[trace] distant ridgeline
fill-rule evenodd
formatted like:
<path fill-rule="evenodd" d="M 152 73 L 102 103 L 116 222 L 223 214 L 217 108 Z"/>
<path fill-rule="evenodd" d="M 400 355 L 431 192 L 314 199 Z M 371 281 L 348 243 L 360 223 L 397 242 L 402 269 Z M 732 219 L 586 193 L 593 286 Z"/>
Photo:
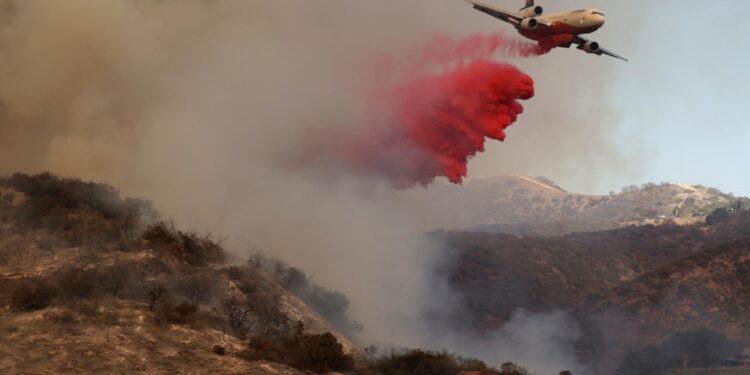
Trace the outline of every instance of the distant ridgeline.
<path fill-rule="evenodd" d="M 430 186 L 426 193 L 429 213 L 425 219 L 427 226 L 433 229 L 452 230 L 464 230 L 537 236 L 555 236 L 568 233 L 593 231 L 625 227 L 631 225 L 657 224 L 671 220 L 679 224 L 690 224 L 699 222 L 716 210 L 721 209 L 711 220 L 720 219 L 725 214 L 730 214 L 750 207 L 750 199 L 724 193 L 714 188 L 665 183 L 659 184 L 648 183 L 639 187 L 634 185 L 624 187 L 620 193 L 611 192 L 607 195 L 587 195 L 567 192 L 549 179 L 540 176 L 535 179 L 524 176 L 505 175 L 487 179 L 471 179 L 462 188 L 441 183 Z"/>

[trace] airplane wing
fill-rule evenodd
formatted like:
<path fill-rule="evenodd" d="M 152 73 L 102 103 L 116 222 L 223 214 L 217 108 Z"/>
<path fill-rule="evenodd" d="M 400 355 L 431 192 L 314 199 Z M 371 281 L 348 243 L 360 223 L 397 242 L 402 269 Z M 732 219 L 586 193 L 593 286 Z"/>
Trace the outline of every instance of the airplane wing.
<path fill-rule="evenodd" d="M 514 13 L 492 7 L 477 1 L 473 0 L 465 0 L 473 5 L 473 8 L 478 10 L 482 12 L 509 23 L 516 25 L 523 19 Z"/>
<path fill-rule="evenodd" d="M 604 54 L 609 56 L 623 60 L 627 62 L 629 60 L 613 52 L 606 49 L 600 47 L 597 52 L 594 52 L 595 54 L 600 55 Z M 582 49 L 583 45 L 588 42 L 589 42 L 589 40 L 579 36 L 578 36 L 574 39 L 573 43 L 579 44 L 578 45 L 578 49 Z"/>

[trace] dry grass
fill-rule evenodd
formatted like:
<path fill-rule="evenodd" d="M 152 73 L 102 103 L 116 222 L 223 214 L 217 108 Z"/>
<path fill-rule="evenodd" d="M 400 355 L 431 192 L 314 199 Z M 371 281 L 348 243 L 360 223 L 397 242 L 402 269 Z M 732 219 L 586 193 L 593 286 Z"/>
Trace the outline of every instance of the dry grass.
<path fill-rule="evenodd" d="M 128 373 L 151 374 L 294 374 L 298 372 L 282 365 L 259 361 L 248 362 L 237 358 L 237 354 L 244 346 L 228 327 L 219 305 L 230 297 L 236 297 L 249 307 L 248 325 L 242 334 L 272 336 L 288 329 L 290 312 L 297 319 L 315 323 L 313 332 L 330 330 L 330 324 L 285 289 L 274 276 L 262 270 L 244 267 L 242 280 L 230 281 L 223 248 L 209 237 L 177 230 L 172 222 L 157 222 L 148 202 L 121 198 L 116 190 L 106 185 L 63 179 L 47 174 L 32 176 L 17 174 L 9 178 L 0 177 L 0 374 L 124 374 Z M 149 293 L 155 285 L 163 286 L 164 294 L 149 307 Z M 347 352 L 352 352 L 353 345 L 336 332 Z"/>
<path fill-rule="evenodd" d="M 228 354 L 236 353 L 242 347 L 239 340 L 222 332 L 205 328 L 196 330 L 188 326 L 159 326 L 151 323 L 141 303 L 110 300 L 102 305 L 100 314 L 92 317 L 64 307 L 21 314 L 0 313 L 0 374 L 132 374 L 274 374 L 295 375 L 300 373 L 283 365 L 261 362 L 247 362 L 232 355 L 219 356 L 213 353 L 213 346 L 219 344 L 227 350 Z M 73 319 L 59 318 L 69 314 Z"/>

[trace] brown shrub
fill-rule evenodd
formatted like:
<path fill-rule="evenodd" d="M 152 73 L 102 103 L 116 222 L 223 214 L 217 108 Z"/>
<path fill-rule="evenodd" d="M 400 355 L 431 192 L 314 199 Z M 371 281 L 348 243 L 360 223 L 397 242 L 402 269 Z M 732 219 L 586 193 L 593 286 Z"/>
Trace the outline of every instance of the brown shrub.
<path fill-rule="evenodd" d="M 183 324 L 187 324 L 192 322 L 195 315 L 199 307 L 187 301 L 184 301 L 179 304 L 175 304 L 170 301 L 165 301 L 156 308 L 156 318 L 158 323 Z"/>
<path fill-rule="evenodd" d="M 323 334 L 302 334 L 286 339 L 280 339 L 257 337 L 251 339 L 246 349 L 239 353 L 240 357 L 247 360 L 268 360 L 283 363 L 299 369 L 320 373 L 335 371 L 349 371 L 353 366 L 354 362 L 352 357 L 343 351 L 343 347 L 332 333 L 327 332 Z"/>
<path fill-rule="evenodd" d="M 226 355 L 226 350 L 224 346 L 217 344 L 212 347 L 212 351 L 214 354 L 221 355 L 221 356 Z"/>
<path fill-rule="evenodd" d="M 76 321 L 74 316 L 72 312 L 66 309 L 58 311 L 51 311 L 44 314 L 44 318 L 56 324 L 63 325 L 71 324 Z"/>
<path fill-rule="evenodd" d="M 530 375 L 528 371 L 524 368 L 511 362 L 502 363 L 500 375 Z"/>
<path fill-rule="evenodd" d="M 460 357 L 444 352 L 437 352 L 415 349 L 399 352 L 393 352 L 389 355 L 383 357 L 374 363 L 372 367 L 375 370 L 386 375 L 433 375 L 456 374 L 463 372 L 477 372 L 483 374 L 497 374 L 497 371 L 490 369 L 481 361 L 474 359 L 468 359 Z"/>
<path fill-rule="evenodd" d="M 30 230 L 45 228 L 51 233 L 59 234 L 72 245 L 95 244 L 105 240 L 114 240 L 133 237 L 142 219 L 156 216 L 149 202 L 130 199 L 122 199 L 117 190 L 107 185 L 91 183 L 73 179 L 63 179 L 47 173 L 30 176 L 18 173 L 8 178 L 0 178 L 0 185 L 7 186 L 24 194 L 28 199 L 20 206 L 13 209 L 12 215 L 15 223 L 19 229 Z"/>
<path fill-rule="evenodd" d="M 223 261 L 225 257 L 224 250 L 217 244 L 206 238 L 200 238 L 193 234 L 187 234 L 175 229 L 173 224 L 164 222 L 160 222 L 150 226 L 142 233 L 141 237 L 154 245 L 157 249 L 168 253 L 192 266 L 204 266 L 215 263 L 219 263 Z"/>
<path fill-rule="evenodd" d="M 97 315 L 97 316 L 95 321 L 100 324 L 110 325 L 111 326 L 119 324 L 121 316 L 117 311 L 113 310 L 107 310 Z"/>
<path fill-rule="evenodd" d="M 37 279 L 26 279 L 20 283 L 12 294 L 11 301 L 11 308 L 15 311 L 33 311 L 43 309 L 49 306 L 57 293 L 57 289 L 45 280 Z"/>
<path fill-rule="evenodd" d="M 343 347 L 338 341 L 329 331 L 323 334 L 317 334 L 303 335 L 300 337 L 297 345 L 301 350 L 297 351 L 295 358 L 296 367 L 320 373 L 332 371 L 346 371 L 352 368 L 353 364 L 352 357 L 344 353 Z"/>
<path fill-rule="evenodd" d="M 98 284 L 97 280 L 97 276 L 95 272 L 86 270 L 79 268 L 73 268 L 63 271 L 56 275 L 55 282 L 58 287 L 58 295 L 62 298 L 67 300 L 74 299 L 83 299 L 91 297 L 95 292 Z"/>
<path fill-rule="evenodd" d="M 221 301 L 220 310 L 226 322 L 231 330 L 241 338 L 250 333 L 263 337 L 274 336 L 279 337 L 287 335 L 290 329 L 288 316 L 281 310 L 280 303 L 280 297 L 278 294 L 259 291 L 252 295 L 247 295 L 243 298 L 239 298 L 232 296 Z"/>
<path fill-rule="evenodd" d="M 212 275 L 195 275 L 187 277 L 177 282 L 176 291 L 186 298 L 193 304 L 200 304 L 205 302 L 210 299 L 211 295 L 216 288 L 216 275 Z"/>
<path fill-rule="evenodd" d="M 237 298 L 233 296 L 224 299 L 221 303 L 220 310 L 230 329 L 236 333 L 240 332 L 244 335 L 248 328 L 247 326 L 250 322 L 252 315 L 253 306 L 246 301 Z"/>
<path fill-rule="evenodd" d="M 241 267 L 237 266 L 232 266 L 227 268 L 226 267 L 225 271 L 230 280 L 237 281 L 241 280 L 245 278 L 247 273 L 247 270 Z"/>
<path fill-rule="evenodd" d="M 121 264 L 119 260 L 111 267 L 100 269 L 98 276 L 99 288 L 116 298 L 120 298 L 124 294 L 128 294 L 133 297 L 138 294 L 134 289 L 137 280 L 142 280 L 146 277 L 141 271 L 137 263 L 129 262 Z M 140 292 L 140 287 L 137 291 Z"/>
<path fill-rule="evenodd" d="M 97 297 L 89 300 L 80 299 L 70 302 L 69 306 L 80 314 L 84 316 L 90 317 L 94 317 L 100 315 L 100 301 Z"/>

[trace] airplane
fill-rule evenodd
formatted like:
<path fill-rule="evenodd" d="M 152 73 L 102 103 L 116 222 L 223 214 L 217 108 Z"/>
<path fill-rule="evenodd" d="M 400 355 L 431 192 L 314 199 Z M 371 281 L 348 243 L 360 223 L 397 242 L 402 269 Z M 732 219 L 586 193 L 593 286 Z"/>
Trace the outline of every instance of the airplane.
<path fill-rule="evenodd" d="M 489 6 L 475 0 L 465 0 L 473 5 L 473 8 L 513 25 L 522 36 L 538 42 L 541 47 L 548 50 L 557 47 L 569 48 L 572 44 L 576 44 L 578 49 L 597 55 L 603 54 L 627 61 L 627 59 L 610 51 L 600 47 L 599 43 L 587 39 L 581 36 L 598 30 L 604 23 L 605 19 L 604 14 L 599 10 L 589 8 L 543 15 L 543 7 L 534 4 L 534 0 L 526 0 L 526 5 L 517 12 L 511 12 Z"/>

